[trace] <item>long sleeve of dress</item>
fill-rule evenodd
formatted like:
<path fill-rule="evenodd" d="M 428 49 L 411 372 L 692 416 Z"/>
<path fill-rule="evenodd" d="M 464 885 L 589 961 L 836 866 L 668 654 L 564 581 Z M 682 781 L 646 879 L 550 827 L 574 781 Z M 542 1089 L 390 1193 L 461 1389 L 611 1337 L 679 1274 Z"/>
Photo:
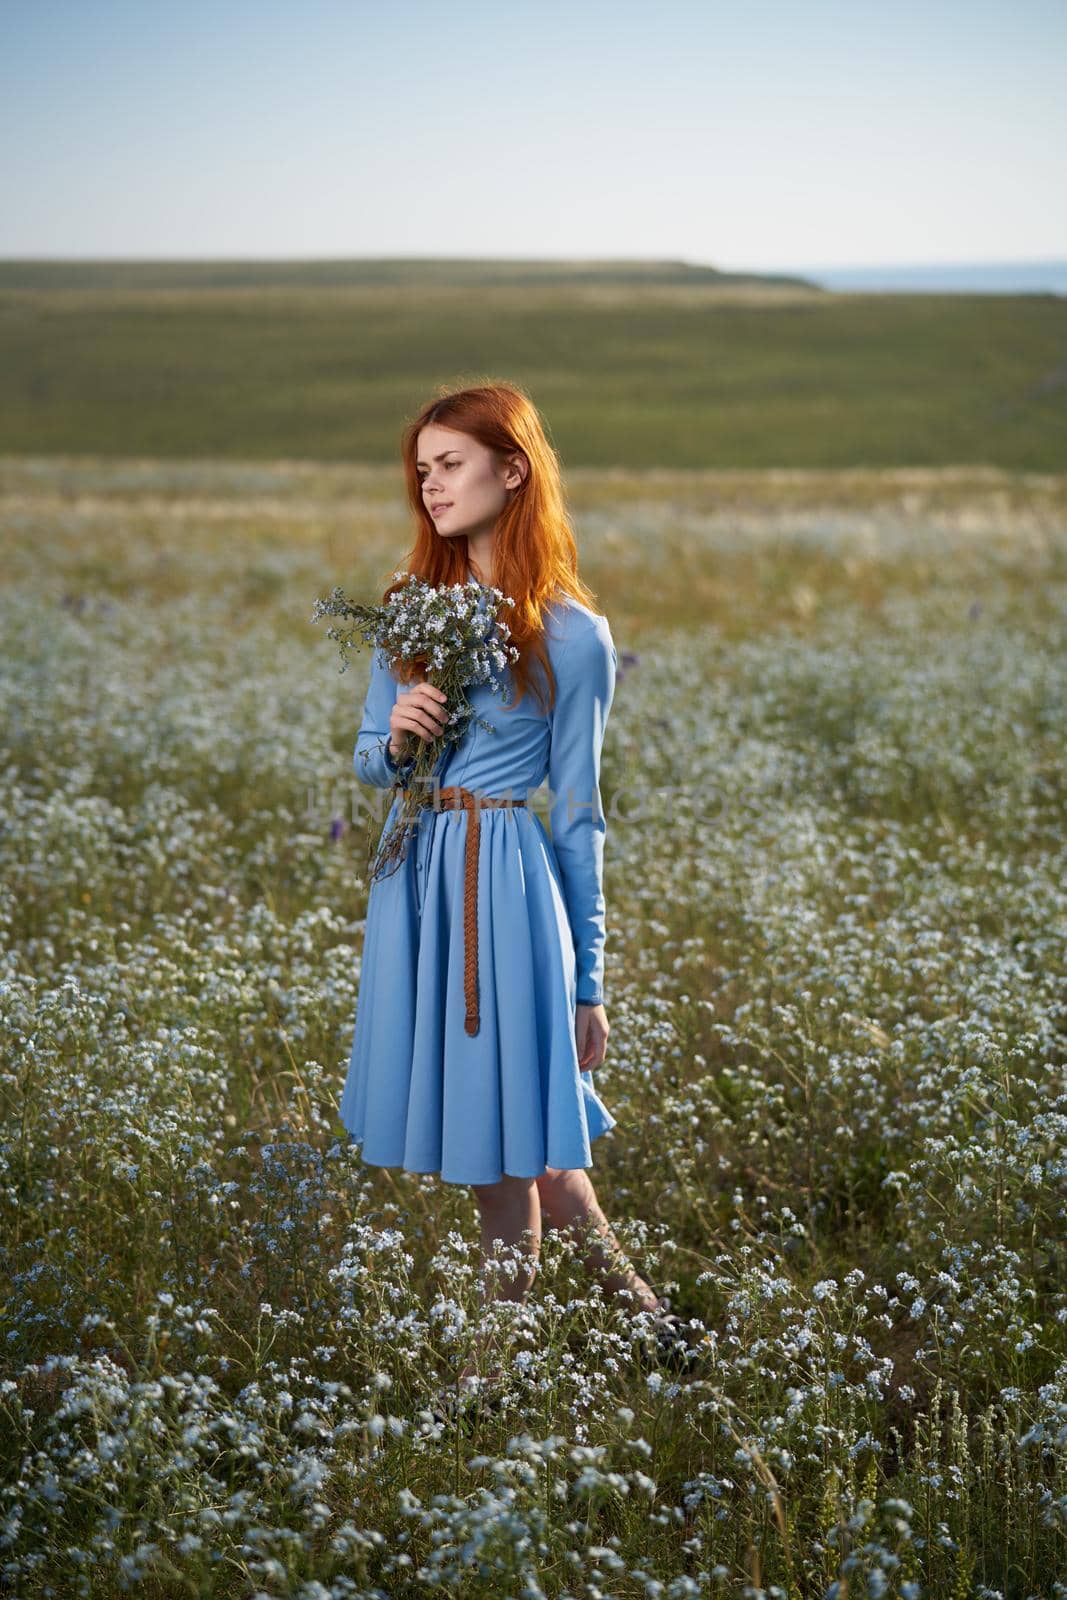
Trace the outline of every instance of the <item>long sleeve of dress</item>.
<path fill-rule="evenodd" d="M 353 757 L 354 770 L 361 781 L 382 789 L 404 783 L 414 767 L 414 755 L 401 763 L 395 763 L 388 749 L 390 718 L 399 685 L 382 652 L 375 648 L 372 658 L 370 681 L 365 699 Z"/>
<path fill-rule="evenodd" d="M 597 614 L 573 616 L 553 667 L 556 679 L 556 701 L 551 712 L 548 782 L 552 793 L 550 820 L 553 845 L 560 869 L 575 948 L 577 968 L 577 1002 L 591 1004 L 604 1002 L 605 899 L 603 889 L 603 861 L 606 826 L 600 791 L 601 753 L 616 680 L 617 654 L 606 618 Z"/>

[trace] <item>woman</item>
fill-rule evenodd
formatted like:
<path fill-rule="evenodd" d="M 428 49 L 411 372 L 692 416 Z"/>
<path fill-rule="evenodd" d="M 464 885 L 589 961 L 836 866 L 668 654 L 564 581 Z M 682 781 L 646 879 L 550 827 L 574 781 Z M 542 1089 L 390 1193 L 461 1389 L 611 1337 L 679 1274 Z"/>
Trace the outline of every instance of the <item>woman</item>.
<path fill-rule="evenodd" d="M 610 1035 L 604 1000 L 603 815 L 599 785 L 601 749 L 615 685 L 617 657 L 608 624 L 577 575 L 577 551 L 564 506 L 558 461 L 530 399 L 510 384 L 493 384 L 454 392 L 429 403 L 403 434 L 403 459 L 418 535 L 406 569 L 435 585 L 478 581 L 515 599 L 505 616 L 521 658 L 503 673 L 511 704 L 488 684 L 468 691 L 475 714 L 460 743 L 446 748 L 434 775 L 442 804 L 424 804 L 400 869 L 371 883 L 351 1062 L 339 1114 L 366 1161 L 471 1184 L 480 1210 L 483 1262 L 489 1263 L 495 1238 L 519 1247 L 524 1269 L 501 1294 L 521 1301 L 536 1272 L 543 1220 L 597 1242 L 585 1262 L 609 1290 L 658 1315 L 664 1356 L 680 1335 L 660 1298 L 626 1261 L 587 1175 L 591 1142 L 616 1125 L 592 1083 Z M 412 771 L 414 740 L 435 738 L 443 725 L 443 693 L 424 680 L 402 683 L 376 650 L 354 755 L 356 776 L 383 789 L 403 785 Z M 551 838 L 524 799 L 547 779 L 551 793 Z M 472 868 L 467 845 L 474 827 L 477 856 Z M 459 1377 L 478 1381 L 477 1359 Z"/>

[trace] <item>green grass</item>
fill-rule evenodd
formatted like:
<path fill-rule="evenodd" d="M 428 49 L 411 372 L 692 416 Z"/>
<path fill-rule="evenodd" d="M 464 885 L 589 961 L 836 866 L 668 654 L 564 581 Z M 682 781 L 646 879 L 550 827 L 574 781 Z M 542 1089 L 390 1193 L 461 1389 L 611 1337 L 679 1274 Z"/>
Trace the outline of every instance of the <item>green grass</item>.
<path fill-rule="evenodd" d="M 1067 412 L 1067 301 L 1053 296 L 833 295 L 795 281 L 722 276 L 673 264 L 372 263 L 0 264 L 0 451 L 11 453 L 133 455 L 396 461 L 401 426 L 438 387 L 502 377 L 527 387 L 546 418 L 556 446 L 570 466 L 693 468 L 825 468 L 993 464 L 1016 472 L 1062 469 Z"/>

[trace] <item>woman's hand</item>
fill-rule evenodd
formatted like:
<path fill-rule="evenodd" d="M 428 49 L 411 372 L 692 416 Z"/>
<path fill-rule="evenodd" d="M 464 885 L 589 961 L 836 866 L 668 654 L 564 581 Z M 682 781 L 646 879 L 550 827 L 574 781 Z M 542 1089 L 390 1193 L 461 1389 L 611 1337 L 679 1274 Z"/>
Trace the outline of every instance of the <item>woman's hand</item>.
<path fill-rule="evenodd" d="M 390 717 L 389 751 L 395 763 L 404 758 L 407 735 L 414 734 L 428 742 L 439 736 L 448 720 L 445 710 L 446 696 L 442 690 L 423 679 L 409 686 L 400 686 Z"/>
<path fill-rule="evenodd" d="M 580 1071 L 592 1070 L 603 1064 L 610 1029 L 604 1004 L 593 1005 L 578 1003 L 576 1009 L 576 1042 Z"/>

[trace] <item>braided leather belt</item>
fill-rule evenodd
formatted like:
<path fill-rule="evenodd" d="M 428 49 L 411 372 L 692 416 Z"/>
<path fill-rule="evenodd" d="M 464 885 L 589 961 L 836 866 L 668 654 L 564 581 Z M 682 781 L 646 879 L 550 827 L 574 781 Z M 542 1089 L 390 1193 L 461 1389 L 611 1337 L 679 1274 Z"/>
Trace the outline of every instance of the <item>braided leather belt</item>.
<path fill-rule="evenodd" d="M 439 789 L 436 795 L 431 792 L 422 793 L 419 803 L 423 807 L 432 806 L 437 811 L 442 811 L 442 801 L 452 810 L 465 809 L 468 813 L 465 849 L 464 908 L 464 978 L 466 1011 L 465 1030 L 470 1036 L 478 1033 L 480 1022 L 478 1000 L 478 915 L 477 896 L 479 861 L 480 825 L 479 812 L 482 807 L 510 809 L 527 805 L 525 799 L 483 797 L 461 786 L 447 786 Z"/>

